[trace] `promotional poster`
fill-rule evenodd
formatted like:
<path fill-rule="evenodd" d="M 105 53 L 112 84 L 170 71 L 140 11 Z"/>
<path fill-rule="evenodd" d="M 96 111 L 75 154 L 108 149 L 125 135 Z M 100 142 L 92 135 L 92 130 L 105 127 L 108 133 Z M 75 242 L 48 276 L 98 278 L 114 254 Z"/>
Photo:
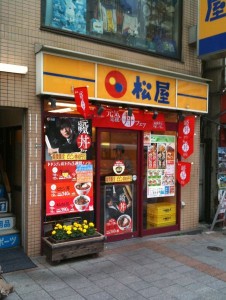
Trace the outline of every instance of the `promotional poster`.
<path fill-rule="evenodd" d="M 169 196 L 175 196 L 175 136 L 151 135 L 148 137 L 146 132 L 145 139 L 145 143 L 148 147 L 147 158 L 147 198 Z"/>
<path fill-rule="evenodd" d="M 133 230 L 133 184 L 118 184 L 114 185 L 106 185 L 104 193 L 105 205 L 105 236 L 109 236 L 121 234 L 134 231 Z"/>

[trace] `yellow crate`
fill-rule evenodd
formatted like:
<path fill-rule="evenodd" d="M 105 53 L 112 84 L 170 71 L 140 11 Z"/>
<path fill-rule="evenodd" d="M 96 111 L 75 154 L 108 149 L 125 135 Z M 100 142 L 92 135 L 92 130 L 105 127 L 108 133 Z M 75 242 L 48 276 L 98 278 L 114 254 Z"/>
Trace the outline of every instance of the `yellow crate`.
<path fill-rule="evenodd" d="M 147 223 L 147 229 L 149 229 L 155 227 L 162 227 L 171 226 L 176 224 L 176 222 L 167 222 L 156 224 L 158 223 L 153 223 L 149 222 L 151 223 Z"/>
<path fill-rule="evenodd" d="M 175 213 L 173 214 L 157 215 L 148 215 L 147 218 L 147 222 L 150 223 L 155 223 L 157 224 L 169 222 L 175 222 L 176 220 L 176 215 Z"/>
<path fill-rule="evenodd" d="M 176 219 L 176 215 L 175 213 L 173 214 L 157 215 L 149 215 L 147 216 L 147 220 L 148 222 L 161 223 L 171 221 L 175 221 Z"/>
<path fill-rule="evenodd" d="M 147 215 L 160 215 L 171 214 L 175 214 L 176 212 L 176 205 L 172 203 L 162 202 L 161 203 L 147 204 Z"/>

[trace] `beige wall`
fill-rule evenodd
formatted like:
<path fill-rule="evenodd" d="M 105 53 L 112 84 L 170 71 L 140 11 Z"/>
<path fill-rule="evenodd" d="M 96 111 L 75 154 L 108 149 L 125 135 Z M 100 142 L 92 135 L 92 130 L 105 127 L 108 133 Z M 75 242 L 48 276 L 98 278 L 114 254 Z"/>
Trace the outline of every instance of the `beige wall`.
<path fill-rule="evenodd" d="M 133 63 L 172 71 L 195 76 L 200 76 L 201 68 L 200 62 L 196 57 L 196 50 L 188 45 L 188 28 L 196 23 L 197 7 L 197 0 L 184 1 L 184 20 L 182 25 L 183 29 L 183 57 L 182 61 L 178 61 L 150 56 L 133 52 L 101 45 L 97 43 L 93 43 L 40 30 L 40 0 L 19 0 L 15 1 L 5 0 L 0 0 L 0 62 L 23 65 L 27 65 L 29 70 L 27 75 L 20 75 L 4 73 L 0 73 L 0 107 L 10 107 L 27 108 L 25 131 L 26 133 L 26 161 L 24 162 L 26 167 L 26 179 L 30 172 L 34 173 L 38 164 L 37 178 L 32 177 L 32 182 L 26 183 L 25 198 L 26 234 L 25 249 L 29 256 L 40 254 L 41 196 L 41 148 L 35 149 L 35 143 L 41 144 L 41 109 L 40 100 L 35 95 L 35 86 L 36 82 L 35 71 L 35 44 L 41 44 L 80 52 L 101 57 L 115 59 Z M 182 211 L 182 229 L 189 229 L 195 227 L 198 222 L 198 186 L 199 180 L 198 175 L 199 159 L 198 155 L 199 151 L 199 125 L 197 120 L 195 141 L 197 142 L 195 153 L 191 158 L 193 162 L 192 175 L 191 183 L 182 189 L 182 199 L 186 202 L 186 206 Z"/>

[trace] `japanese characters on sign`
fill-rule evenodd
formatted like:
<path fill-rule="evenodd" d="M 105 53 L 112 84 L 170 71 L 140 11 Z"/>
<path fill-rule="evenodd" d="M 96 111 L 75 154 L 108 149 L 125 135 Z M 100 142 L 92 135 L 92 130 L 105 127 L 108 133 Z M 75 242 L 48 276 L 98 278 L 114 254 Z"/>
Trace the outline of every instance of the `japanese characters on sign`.
<path fill-rule="evenodd" d="M 198 48 L 198 54 L 201 56 L 210 55 L 222 52 L 225 58 L 226 44 L 226 40 L 225 42 L 226 36 L 225 30 L 226 22 L 226 0 L 205 0 L 207 1 L 199 0 L 199 13 Z"/>
<path fill-rule="evenodd" d="M 193 153 L 194 149 L 194 133 L 195 121 L 195 117 L 193 116 L 186 116 L 183 121 L 179 121 L 178 140 L 178 152 L 183 158 L 187 158 Z"/>
<path fill-rule="evenodd" d="M 46 215 L 53 215 L 93 210 L 93 166 L 91 161 L 50 161 L 46 163 Z"/>
<path fill-rule="evenodd" d="M 91 159 L 91 153 L 92 139 L 91 134 L 92 132 L 91 121 L 78 118 L 51 117 L 50 117 L 47 117 L 45 121 L 45 131 L 46 153 L 46 161 L 53 160 L 80 160 Z"/>
<path fill-rule="evenodd" d="M 146 132 L 144 136 L 144 145 L 148 146 L 147 161 L 147 198 L 160 197 L 167 196 L 171 196 L 175 195 L 175 136 L 157 135 L 151 135 Z"/>
<path fill-rule="evenodd" d="M 177 165 L 177 180 L 181 185 L 182 186 L 183 186 L 190 182 L 191 163 L 185 162 L 178 162 Z"/>
<path fill-rule="evenodd" d="M 93 119 L 93 126 L 98 127 L 120 128 L 136 130 L 146 130 L 165 131 L 165 122 L 164 115 L 159 113 L 155 120 L 152 119 L 152 114 L 133 110 L 132 115 L 128 115 L 128 111 L 117 108 L 105 108 L 102 115 L 94 114 Z"/>
<path fill-rule="evenodd" d="M 175 74 L 174 77 L 163 76 L 161 73 L 157 74 L 150 69 L 145 71 L 137 70 L 128 67 L 122 68 L 112 65 L 104 65 L 87 61 L 80 61 L 72 58 L 53 55 L 49 55 L 45 53 L 39 53 L 36 58 L 44 68 L 38 68 L 40 83 L 37 89 L 37 94 L 47 94 L 62 95 L 74 98 L 74 95 L 71 86 L 80 86 L 85 87 L 88 81 L 89 86 L 88 90 L 89 94 L 89 98 L 98 102 L 103 100 L 109 102 L 132 105 L 142 106 L 146 108 L 153 107 L 179 109 L 183 110 L 189 108 L 190 111 L 208 112 L 208 85 L 205 80 L 201 83 L 195 79 L 183 80 Z M 87 103 L 83 108 L 89 108 Z M 84 111 L 81 106 L 81 112 L 83 115 Z M 226 28 L 222 24 L 221 28 Z M 73 79 L 70 77 L 73 73 Z"/>
<path fill-rule="evenodd" d="M 91 121 L 77 118 L 47 117 L 45 123 L 46 161 L 46 216 L 72 213 L 76 212 L 93 211 L 93 162 L 88 158 L 91 158 L 91 147 L 92 143 L 91 132 Z"/>

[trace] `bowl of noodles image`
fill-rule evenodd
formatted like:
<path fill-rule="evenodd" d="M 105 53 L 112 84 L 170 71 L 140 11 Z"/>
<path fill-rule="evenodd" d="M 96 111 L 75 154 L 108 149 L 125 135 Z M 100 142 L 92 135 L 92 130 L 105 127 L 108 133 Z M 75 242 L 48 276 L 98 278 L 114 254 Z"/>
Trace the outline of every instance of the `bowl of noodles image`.
<path fill-rule="evenodd" d="M 74 203 L 75 208 L 79 211 L 85 211 L 89 205 L 90 201 L 90 197 L 89 197 L 85 195 L 80 195 L 76 197 L 75 197 L 73 201 Z"/>
<path fill-rule="evenodd" d="M 87 195 L 89 192 L 91 188 L 91 182 L 86 182 L 82 183 L 76 182 L 78 183 L 75 183 L 74 187 L 78 195 Z"/>
<path fill-rule="evenodd" d="M 129 228 L 130 228 L 131 224 L 131 217 L 129 215 L 125 214 L 121 215 L 117 220 L 117 224 L 120 230 L 125 230 Z"/>

